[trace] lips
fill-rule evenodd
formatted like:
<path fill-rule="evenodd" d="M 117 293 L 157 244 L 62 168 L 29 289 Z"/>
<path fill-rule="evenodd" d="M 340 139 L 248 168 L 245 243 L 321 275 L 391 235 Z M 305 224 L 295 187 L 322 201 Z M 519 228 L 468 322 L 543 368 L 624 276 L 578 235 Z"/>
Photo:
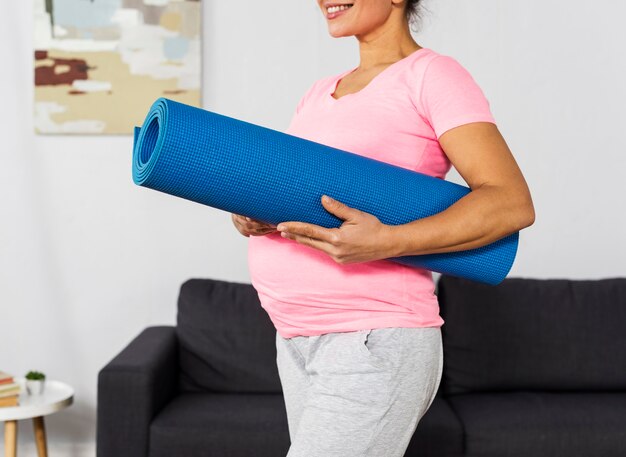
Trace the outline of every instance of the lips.
<path fill-rule="evenodd" d="M 348 10 L 351 9 L 354 4 L 352 3 L 329 3 L 325 5 L 325 11 L 327 19 L 332 19 L 344 13 Z M 345 8 L 338 8 L 343 6 Z"/>

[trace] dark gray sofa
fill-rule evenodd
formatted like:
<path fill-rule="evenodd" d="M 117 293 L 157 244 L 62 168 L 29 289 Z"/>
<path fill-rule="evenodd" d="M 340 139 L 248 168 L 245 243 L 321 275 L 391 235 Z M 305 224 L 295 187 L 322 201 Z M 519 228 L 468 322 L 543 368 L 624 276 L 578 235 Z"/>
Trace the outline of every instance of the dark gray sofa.
<path fill-rule="evenodd" d="M 443 319 L 444 365 L 442 381 L 436 399 L 421 420 L 405 455 L 425 457 L 626 457 L 626 278 L 583 280 L 509 278 L 496 287 L 452 277 L 442 276 L 437 289 Z M 190 279 L 181 286 L 178 303 L 177 326 L 148 326 L 98 373 L 97 457 L 251 457 L 285 457 L 290 445 L 280 381 L 276 367 L 275 330 L 251 285 L 208 279 Z"/>

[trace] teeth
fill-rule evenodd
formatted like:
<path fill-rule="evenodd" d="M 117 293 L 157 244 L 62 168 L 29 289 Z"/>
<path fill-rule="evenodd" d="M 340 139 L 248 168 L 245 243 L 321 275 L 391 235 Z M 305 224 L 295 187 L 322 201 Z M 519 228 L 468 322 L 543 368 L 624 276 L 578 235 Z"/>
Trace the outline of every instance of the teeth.
<path fill-rule="evenodd" d="M 329 7 L 327 10 L 329 14 L 348 9 L 353 5 L 349 4 L 351 5 L 345 5 Z"/>

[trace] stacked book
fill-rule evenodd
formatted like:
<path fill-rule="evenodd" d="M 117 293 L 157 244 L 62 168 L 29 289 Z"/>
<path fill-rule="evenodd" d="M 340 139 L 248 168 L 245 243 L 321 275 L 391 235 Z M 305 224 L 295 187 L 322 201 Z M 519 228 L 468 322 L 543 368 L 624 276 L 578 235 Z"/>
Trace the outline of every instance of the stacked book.
<path fill-rule="evenodd" d="M 0 371 L 0 407 L 17 406 L 19 403 L 19 396 L 21 388 L 19 384 L 14 380 L 13 376 L 6 372 Z"/>

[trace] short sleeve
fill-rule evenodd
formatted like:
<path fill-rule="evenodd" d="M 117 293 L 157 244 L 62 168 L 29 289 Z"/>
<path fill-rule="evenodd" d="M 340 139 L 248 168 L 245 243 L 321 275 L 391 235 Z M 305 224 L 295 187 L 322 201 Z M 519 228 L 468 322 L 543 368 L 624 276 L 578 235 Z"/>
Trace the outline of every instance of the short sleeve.
<path fill-rule="evenodd" d="M 471 75 L 460 63 L 450 56 L 438 55 L 428 63 L 424 73 L 420 96 L 420 101 L 426 118 L 430 123 L 438 140 L 447 130 L 461 125 L 474 122 L 487 122 L 496 123 L 490 109 L 489 103 L 483 92 Z"/>
<path fill-rule="evenodd" d="M 308 90 L 300 99 L 296 106 L 295 113 L 296 115 L 299 114 L 304 104 L 308 94 Z"/>
<path fill-rule="evenodd" d="M 295 115 L 299 115 L 301 111 L 310 97 L 319 82 L 320 81 L 314 81 L 309 87 L 304 94 L 300 99 L 296 106 Z"/>
<path fill-rule="evenodd" d="M 308 98 L 311 91 L 311 86 L 306 92 L 302 95 L 297 104 L 295 110 L 292 115 L 285 133 L 291 132 L 294 126 L 294 124 L 299 116 Z"/>

